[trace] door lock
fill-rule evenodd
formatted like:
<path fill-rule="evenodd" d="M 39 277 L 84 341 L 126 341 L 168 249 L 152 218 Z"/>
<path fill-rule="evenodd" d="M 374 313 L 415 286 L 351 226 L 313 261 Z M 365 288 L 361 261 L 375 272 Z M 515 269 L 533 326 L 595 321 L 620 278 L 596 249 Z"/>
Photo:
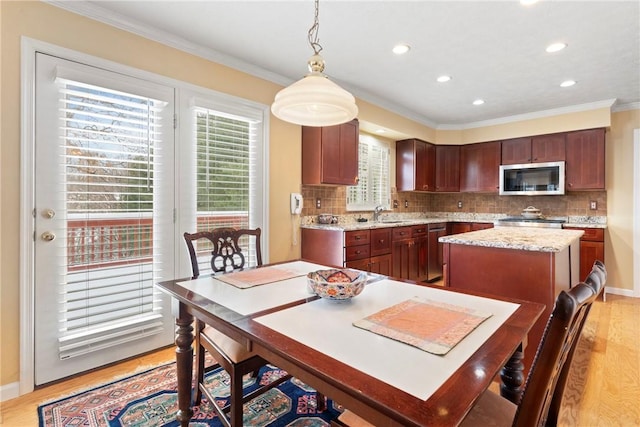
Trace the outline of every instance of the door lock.
<path fill-rule="evenodd" d="M 53 209 L 47 209 L 42 212 L 42 215 L 44 218 L 51 219 L 55 217 L 56 213 Z"/>
<path fill-rule="evenodd" d="M 47 231 L 47 232 L 42 233 L 41 238 L 42 240 L 47 241 L 53 241 L 56 237 L 54 233 L 52 232 Z"/>

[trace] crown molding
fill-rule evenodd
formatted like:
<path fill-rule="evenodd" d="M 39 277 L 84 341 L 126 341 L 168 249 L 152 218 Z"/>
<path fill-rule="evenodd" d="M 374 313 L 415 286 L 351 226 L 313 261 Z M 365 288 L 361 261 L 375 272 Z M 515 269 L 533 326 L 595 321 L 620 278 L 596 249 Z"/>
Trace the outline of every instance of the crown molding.
<path fill-rule="evenodd" d="M 604 108 L 611 108 L 617 99 L 610 99 L 608 100 L 598 101 L 590 103 L 581 104 L 553 109 L 545 110 L 523 114 L 508 116 L 496 119 L 468 123 L 461 125 L 438 125 L 437 130 L 463 130 L 504 124 L 548 117 L 571 113 L 580 112 Z"/>
<path fill-rule="evenodd" d="M 640 102 L 634 102 L 630 103 L 622 104 L 618 104 L 616 103 L 612 108 L 612 112 L 618 112 L 632 110 L 640 110 Z"/>
<path fill-rule="evenodd" d="M 286 87 L 296 81 L 263 68 L 231 56 L 176 36 L 170 33 L 114 13 L 93 3 L 83 0 L 72 1 L 60 0 L 43 0 L 44 2 L 76 14 L 81 15 L 162 44 L 194 55 Z M 616 99 L 553 109 L 463 124 L 439 124 L 406 108 L 378 97 L 337 79 L 333 79 L 337 83 L 352 92 L 356 97 L 428 127 L 439 130 L 462 130 L 496 125 L 546 117 L 568 113 L 586 111 L 598 108 L 609 108 L 615 103 Z M 620 111 L 639 108 L 640 102 L 616 106 L 614 111 Z"/>

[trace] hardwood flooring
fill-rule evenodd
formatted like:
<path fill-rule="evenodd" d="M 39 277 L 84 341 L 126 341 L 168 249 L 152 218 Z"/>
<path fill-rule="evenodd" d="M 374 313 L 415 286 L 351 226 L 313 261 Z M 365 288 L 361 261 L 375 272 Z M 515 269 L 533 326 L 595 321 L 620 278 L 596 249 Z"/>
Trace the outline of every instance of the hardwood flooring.
<path fill-rule="evenodd" d="M 623 426 L 640 426 L 640 299 L 623 297 L 615 295 L 607 295 L 607 302 L 597 300 L 591 311 L 572 366 L 571 376 L 565 393 L 559 425 L 568 427 Z M 58 398 L 99 385 L 158 364 L 174 360 L 174 350 L 170 348 L 93 372 L 62 382 L 42 388 L 23 396 L 0 404 L 0 424 L 12 427 L 38 426 L 37 407 L 40 403 Z"/>

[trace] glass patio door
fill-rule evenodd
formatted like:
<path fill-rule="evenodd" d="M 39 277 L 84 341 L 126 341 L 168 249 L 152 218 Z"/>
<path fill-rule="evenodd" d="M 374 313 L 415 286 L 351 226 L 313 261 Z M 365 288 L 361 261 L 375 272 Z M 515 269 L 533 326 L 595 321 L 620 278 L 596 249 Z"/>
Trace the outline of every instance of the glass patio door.
<path fill-rule="evenodd" d="M 35 294 L 35 384 L 42 384 L 170 344 L 173 340 L 173 322 L 169 299 L 154 289 L 154 283 L 174 277 L 174 187 L 173 144 L 174 90 L 157 84 L 42 54 L 36 54 L 36 105 L 34 185 Z"/>

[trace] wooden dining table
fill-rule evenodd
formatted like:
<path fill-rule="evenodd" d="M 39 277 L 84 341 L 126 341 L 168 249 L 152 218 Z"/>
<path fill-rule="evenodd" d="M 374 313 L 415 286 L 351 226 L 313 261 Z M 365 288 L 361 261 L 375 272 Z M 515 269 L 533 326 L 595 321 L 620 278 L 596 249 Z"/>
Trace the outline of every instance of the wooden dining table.
<path fill-rule="evenodd" d="M 177 420 L 185 427 L 193 414 L 191 398 L 193 357 L 193 322 L 196 318 L 228 335 L 270 362 L 377 426 L 454 426 L 461 422 L 480 396 L 496 379 L 500 379 L 501 394 L 516 403 L 524 381 L 522 360 L 528 333 L 545 308 L 540 304 L 416 283 L 372 274 L 361 294 L 347 301 L 339 302 L 322 299 L 309 291 L 306 276 L 308 272 L 331 268 L 301 260 L 259 267 L 259 273 L 246 270 L 244 275 L 207 276 L 196 279 L 179 279 L 160 282 L 156 286 L 173 297 L 173 308 L 176 321 L 176 348 L 178 403 Z M 353 325 L 358 321 L 415 298 L 431 304 L 483 312 L 488 316 L 444 354 L 437 354 Z"/>

